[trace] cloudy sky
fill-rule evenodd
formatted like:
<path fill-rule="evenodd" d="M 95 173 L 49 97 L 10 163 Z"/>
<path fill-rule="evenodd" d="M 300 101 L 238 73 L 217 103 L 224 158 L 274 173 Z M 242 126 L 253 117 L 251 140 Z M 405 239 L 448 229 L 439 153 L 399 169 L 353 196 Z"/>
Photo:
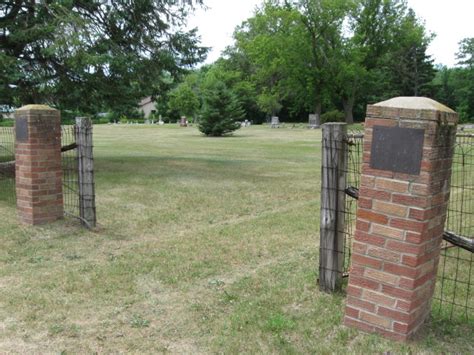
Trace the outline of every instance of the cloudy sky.
<path fill-rule="evenodd" d="M 427 30 L 437 35 L 429 47 L 429 52 L 437 63 L 453 66 L 456 62 L 455 55 L 458 49 L 458 42 L 462 39 L 468 37 L 474 37 L 474 23 L 472 19 L 474 12 L 474 0 L 408 0 L 409 6 L 413 8 L 419 17 L 425 21 Z M 262 4 L 262 0 L 205 0 L 208 10 L 199 10 L 189 19 L 189 27 L 198 27 L 202 38 L 203 45 L 213 48 L 208 57 L 207 63 L 215 61 L 226 46 L 232 43 L 232 34 L 236 26 L 252 15 L 257 5 Z"/>

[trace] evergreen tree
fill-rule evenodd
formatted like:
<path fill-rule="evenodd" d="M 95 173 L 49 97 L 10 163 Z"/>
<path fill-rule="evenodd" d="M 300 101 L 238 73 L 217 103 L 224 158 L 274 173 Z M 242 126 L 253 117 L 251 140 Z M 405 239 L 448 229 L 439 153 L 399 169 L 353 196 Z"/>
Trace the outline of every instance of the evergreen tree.
<path fill-rule="evenodd" d="M 223 82 L 217 81 L 208 86 L 204 93 L 204 103 L 201 117 L 199 123 L 199 130 L 207 136 L 221 136 L 226 135 L 240 128 L 240 125 L 237 121 L 243 118 L 245 114 L 240 103 L 232 92 L 227 88 Z"/>
<path fill-rule="evenodd" d="M 0 3 L 0 102 L 7 104 L 47 103 L 60 108 L 93 113 L 103 109 L 111 109 L 117 112 L 126 112 L 133 108 L 144 96 L 161 94 L 167 75 L 177 79 L 188 68 L 204 59 L 207 49 L 199 46 L 199 39 L 196 30 L 186 31 L 185 26 L 188 13 L 202 4 L 202 0 L 123 0 L 91 1 L 73 0 L 65 1 L 53 0 L 43 1 L 5 0 Z"/>

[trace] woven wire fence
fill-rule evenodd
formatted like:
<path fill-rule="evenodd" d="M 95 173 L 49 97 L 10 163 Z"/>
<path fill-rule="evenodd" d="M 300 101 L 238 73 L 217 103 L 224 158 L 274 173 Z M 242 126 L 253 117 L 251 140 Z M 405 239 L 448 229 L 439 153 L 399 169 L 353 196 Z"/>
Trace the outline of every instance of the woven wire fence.
<path fill-rule="evenodd" d="M 9 205 L 13 205 L 16 203 L 15 182 L 15 167 L 14 163 L 15 157 L 15 132 L 14 127 L 0 127 L 0 202 L 4 202 Z"/>
<path fill-rule="evenodd" d="M 446 241 L 443 241 L 438 271 L 436 288 L 433 303 L 433 312 L 437 317 L 458 321 L 467 320 L 474 323 L 474 253 L 454 245 Z M 458 134 L 453 159 L 450 198 L 445 229 L 472 241 L 474 240 L 474 134 Z"/>
<path fill-rule="evenodd" d="M 347 156 L 346 179 L 347 193 L 352 188 L 358 189 L 360 185 L 360 180 L 363 151 L 363 132 L 359 131 L 354 131 L 352 132 L 348 132 L 346 138 Z M 344 241 L 344 257 L 343 276 L 348 276 L 350 267 L 352 246 L 352 242 L 355 231 L 356 219 L 357 199 L 348 194 L 345 200 L 344 212 L 345 216 Z"/>
<path fill-rule="evenodd" d="M 78 160 L 76 140 L 76 128 L 75 124 L 70 126 L 62 126 L 61 142 L 62 150 L 61 157 L 62 155 L 63 185 L 63 190 L 64 210 L 66 215 L 73 216 L 79 216 L 80 212 L 79 199 L 79 185 L 78 164 Z"/>

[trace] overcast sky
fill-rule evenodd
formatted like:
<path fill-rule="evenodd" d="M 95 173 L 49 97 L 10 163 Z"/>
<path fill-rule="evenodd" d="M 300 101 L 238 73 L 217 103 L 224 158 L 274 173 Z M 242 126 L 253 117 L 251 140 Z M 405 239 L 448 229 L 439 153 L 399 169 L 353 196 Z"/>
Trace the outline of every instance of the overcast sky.
<path fill-rule="evenodd" d="M 456 63 L 455 54 L 458 49 L 458 42 L 462 39 L 468 37 L 474 37 L 474 23 L 472 19 L 474 14 L 474 0 L 408 0 L 408 5 L 414 9 L 418 16 L 424 20 L 428 31 L 436 34 L 436 38 L 432 42 L 427 53 L 432 55 L 436 63 L 452 66 Z M 256 6 L 261 4 L 263 0 L 203 0 L 209 9 L 207 11 L 199 10 L 189 19 L 189 27 L 198 27 L 202 38 L 202 44 L 212 48 L 206 62 L 210 63 L 216 60 L 227 45 L 232 44 L 232 35 L 235 27 L 252 15 Z"/>

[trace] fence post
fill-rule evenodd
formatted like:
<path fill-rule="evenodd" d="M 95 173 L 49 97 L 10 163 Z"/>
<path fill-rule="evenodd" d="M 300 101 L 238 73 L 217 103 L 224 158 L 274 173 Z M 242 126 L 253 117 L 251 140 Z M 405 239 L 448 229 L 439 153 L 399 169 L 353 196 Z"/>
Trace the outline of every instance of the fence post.
<path fill-rule="evenodd" d="M 344 254 L 344 215 L 347 155 L 347 150 L 345 144 L 345 138 L 348 126 L 344 123 L 327 123 L 322 126 L 322 166 L 321 189 L 320 237 L 320 252 L 319 281 L 320 291 L 333 292 L 340 289 L 342 281 Z"/>
<path fill-rule="evenodd" d="M 94 228 L 96 225 L 96 216 L 95 193 L 94 175 L 93 152 L 93 146 L 92 123 L 90 119 L 83 117 L 76 117 L 76 138 L 78 157 L 78 169 L 80 217 L 83 224 L 90 228 Z"/>

